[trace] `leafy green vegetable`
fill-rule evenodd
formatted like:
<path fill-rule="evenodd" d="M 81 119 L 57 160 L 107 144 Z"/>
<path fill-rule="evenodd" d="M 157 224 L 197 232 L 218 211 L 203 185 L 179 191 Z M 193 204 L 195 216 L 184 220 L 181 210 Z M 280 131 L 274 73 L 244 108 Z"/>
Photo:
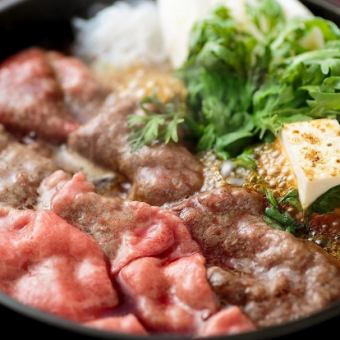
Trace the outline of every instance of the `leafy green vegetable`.
<path fill-rule="evenodd" d="M 265 190 L 265 194 L 268 201 L 269 205 L 265 210 L 264 221 L 269 225 L 275 228 L 296 234 L 304 231 L 309 223 L 310 217 L 312 213 L 325 214 L 332 212 L 336 209 L 340 208 L 340 185 L 329 190 L 315 201 L 308 210 L 304 212 L 304 223 L 300 223 L 293 219 L 291 215 L 282 209 L 283 206 L 291 206 L 299 211 L 303 211 L 298 196 L 298 191 L 295 189 L 290 191 L 284 196 L 281 199 L 277 200 L 272 192 L 268 190 Z"/>
<path fill-rule="evenodd" d="M 293 189 L 288 192 L 279 200 L 279 204 L 284 204 L 289 205 L 293 207 L 299 211 L 301 211 L 303 210 L 299 198 L 298 190 L 297 189 Z"/>
<path fill-rule="evenodd" d="M 145 97 L 140 104 L 144 114 L 138 114 L 130 115 L 128 119 L 128 125 L 132 132 L 129 137 L 129 140 L 132 146 L 133 152 L 145 145 L 150 145 L 159 142 L 167 143 L 172 142 L 177 143 L 179 139 L 178 132 L 178 128 L 184 121 L 185 110 L 184 109 L 180 99 L 176 97 L 166 103 L 162 103 L 155 95 L 151 97 Z"/>
<path fill-rule="evenodd" d="M 248 31 L 241 27 L 230 15 L 226 8 L 220 7 L 203 21 L 197 23 L 192 30 L 189 57 L 179 72 L 187 87 L 188 114 L 185 118 L 187 125 L 197 140 L 198 151 L 213 149 L 222 158 L 234 157 L 240 154 L 244 149 L 255 141 L 273 139 L 285 123 L 328 117 L 335 117 L 340 114 L 340 30 L 335 24 L 321 18 L 303 19 L 286 22 L 281 8 L 275 0 L 264 0 L 256 7 L 248 6 L 248 13 L 251 23 Z"/>
<path fill-rule="evenodd" d="M 204 21 L 196 24 L 191 35 L 190 54 L 187 62 L 181 70 L 180 74 L 187 85 L 188 93 L 188 104 L 190 111 L 188 118 L 188 124 L 198 140 L 198 151 L 213 149 L 224 158 L 236 155 L 248 144 L 253 135 L 254 125 L 249 113 L 252 103 L 252 98 L 263 72 L 262 61 L 263 52 L 257 51 L 257 39 L 248 33 L 240 31 L 226 8 L 220 7 Z"/>
<path fill-rule="evenodd" d="M 340 208 L 340 185 L 331 189 L 324 194 L 320 197 L 313 203 L 309 209 L 310 213 L 314 212 L 316 213 L 325 214 L 333 211 L 338 208 Z"/>
<path fill-rule="evenodd" d="M 278 208 L 279 206 L 279 204 L 274 195 L 272 191 L 266 189 L 265 191 L 265 195 L 268 201 L 271 206 L 272 207 L 274 208 Z"/>
<path fill-rule="evenodd" d="M 262 39 L 266 39 L 270 33 L 273 36 L 278 34 L 283 27 L 286 22 L 286 19 L 282 10 L 281 6 L 276 1 L 268 0 L 261 0 L 257 6 L 252 6 L 246 3 L 246 9 L 249 16 L 253 24 L 252 28 L 256 28 L 256 33 L 259 38 L 260 35 Z"/>
<path fill-rule="evenodd" d="M 304 223 L 300 223 L 295 220 L 289 213 L 285 211 L 280 211 L 283 210 L 279 207 L 283 204 L 287 204 L 291 198 L 296 197 L 296 193 L 291 192 L 286 195 L 279 201 L 277 200 L 272 192 L 268 190 L 265 190 L 265 194 L 268 201 L 269 205 L 265 210 L 264 221 L 269 225 L 275 228 L 289 232 L 295 234 L 302 232 L 306 227 Z"/>
<path fill-rule="evenodd" d="M 160 142 L 178 142 L 178 128 L 181 124 L 197 140 L 197 151 L 214 150 L 221 159 L 239 156 L 235 161 L 249 168 L 255 168 L 249 155 L 241 153 L 251 144 L 260 140 L 268 141 L 273 140 L 285 123 L 328 117 L 333 118 L 340 116 L 340 30 L 335 24 L 320 18 L 294 20 L 286 22 L 283 11 L 276 0 L 262 0 L 255 6 L 247 6 L 250 23 L 247 30 L 232 18 L 225 7 L 219 7 L 204 20 L 196 23 L 191 34 L 189 58 L 179 72 L 187 87 L 187 110 L 177 103 L 162 104 L 155 98 L 148 98 L 142 104 L 145 115 L 135 115 L 129 118 L 129 125 L 132 131 L 130 140 L 135 150 L 142 146 Z"/>
<path fill-rule="evenodd" d="M 268 79 L 254 95 L 254 118 L 257 123 L 261 138 L 269 131 L 275 135 L 279 132 L 284 123 L 327 117 L 335 118 L 340 112 L 340 93 L 339 89 L 340 71 L 340 48 L 328 47 L 326 44 L 325 49 L 307 52 L 291 58 L 286 59 L 283 65 L 278 65 L 275 69 L 275 73 L 269 75 Z"/>
<path fill-rule="evenodd" d="M 239 156 L 234 159 L 234 163 L 236 166 L 240 166 L 245 168 L 251 170 L 255 171 L 257 168 L 257 164 L 255 160 L 254 151 L 253 149 L 249 148 L 247 149 L 245 149 Z"/>
<path fill-rule="evenodd" d="M 339 39 L 339 28 L 332 22 L 317 17 L 306 20 L 296 19 L 291 21 L 281 28 L 280 32 L 270 44 L 270 47 L 273 58 L 273 62 L 277 63 L 284 60 L 286 58 L 291 57 L 310 51 L 322 49 L 326 42 L 334 41 Z"/>

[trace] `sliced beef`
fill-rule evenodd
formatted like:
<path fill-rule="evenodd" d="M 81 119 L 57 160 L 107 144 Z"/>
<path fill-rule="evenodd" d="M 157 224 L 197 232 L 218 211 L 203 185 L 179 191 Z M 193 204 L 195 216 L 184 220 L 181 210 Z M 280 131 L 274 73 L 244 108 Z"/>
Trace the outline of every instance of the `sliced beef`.
<path fill-rule="evenodd" d="M 13 140 L 9 133 L 7 133 L 3 126 L 0 123 L 0 152 L 6 148 Z"/>
<path fill-rule="evenodd" d="M 198 247 L 181 221 L 174 215 L 157 207 L 152 207 L 145 203 L 125 201 L 119 198 L 106 198 L 93 192 L 93 187 L 81 173 L 74 175 L 72 179 L 60 170 L 46 179 L 39 189 L 41 196 L 39 207 L 45 209 L 51 209 L 66 220 L 92 236 L 102 248 L 111 261 L 111 273 L 116 273 L 125 265 L 135 259 L 147 256 L 155 256 L 165 254 L 170 259 L 193 253 L 198 251 Z"/>
<path fill-rule="evenodd" d="M 88 322 L 84 325 L 91 327 L 104 330 L 130 334 L 144 335 L 148 334 L 144 328 L 135 316 L 131 314 L 121 317 L 108 317 Z"/>
<path fill-rule="evenodd" d="M 146 146 L 137 151 L 133 152 L 128 141 L 129 131 L 127 124 L 127 117 L 138 109 L 136 102 L 132 100 L 117 104 L 112 98 L 108 98 L 102 113 L 70 135 L 69 140 L 70 147 L 88 158 L 123 174 L 132 182 L 131 199 L 144 201 L 152 205 L 161 205 L 166 202 L 174 201 L 187 196 L 200 189 L 203 181 L 201 165 L 189 151 L 182 146 L 173 144 Z"/>
<path fill-rule="evenodd" d="M 14 141 L 4 130 L 0 125 L 0 205 L 5 205 L 17 208 L 34 207 L 37 197 L 37 190 L 42 180 L 57 169 L 52 160 L 41 155 L 28 147 Z"/>
<path fill-rule="evenodd" d="M 137 260 L 126 266 L 122 269 L 118 276 L 118 281 L 124 293 L 136 308 L 136 314 L 150 329 L 155 331 L 189 333 L 193 333 L 201 323 L 211 315 L 217 311 L 218 306 L 216 298 L 209 286 L 206 277 L 206 271 L 204 265 L 204 258 L 197 254 L 190 257 L 185 257 L 169 264 L 165 264 L 160 259 L 147 257 Z M 196 290 L 192 290 L 194 286 Z"/>
<path fill-rule="evenodd" d="M 52 69 L 43 50 L 33 48 L 22 52 L 8 59 L 0 65 L 0 122 L 6 126 L 13 129 L 25 132 L 33 131 L 46 138 L 58 140 L 64 140 L 70 132 L 76 129 L 78 125 L 65 108 L 63 94 Z"/>
<path fill-rule="evenodd" d="M 86 321 L 101 317 L 107 310 L 117 305 L 118 300 L 109 277 L 103 253 L 91 238 L 66 222 L 52 212 L 36 212 L 28 210 L 22 211 L 0 208 L 0 291 L 5 293 L 23 303 L 70 320 Z"/>
<path fill-rule="evenodd" d="M 41 197 L 39 208 L 50 209 L 93 237 L 110 258 L 112 278 L 116 278 L 125 303 L 120 309 L 134 313 L 148 330 L 159 332 L 178 332 L 190 334 L 202 331 L 206 335 L 214 331 L 228 334 L 231 329 L 240 331 L 246 328 L 243 317 L 232 319 L 225 317 L 209 326 L 204 327 L 208 318 L 219 311 L 218 300 L 208 284 L 204 258 L 199 253 L 199 249 L 180 219 L 160 208 L 150 206 L 144 203 L 124 201 L 118 198 L 110 199 L 94 194 L 92 185 L 88 183 L 82 174 L 77 174 L 71 178 L 60 170 L 43 181 L 40 190 Z M 249 330 L 253 328 L 252 324 L 248 321 Z"/>
<path fill-rule="evenodd" d="M 64 145 L 56 150 L 53 155 L 53 159 L 60 169 L 72 173 L 82 172 L 90 182 L 94 184 L 97 193 L 109 197 L 118 197 L 127 198 L 130 186 L 130 185 L 123 176 L 111 170 L 101 166 L 80 155 L 80 154 L 71 150 Z"/>
<path fill-rule="evenodd" d="M 208 266 L 212 266 L 209 271 L 209 279 L 219 297 L 227 304 L 236 304 L 242 307 L 248 316 L 259 326 L 267 326 L 281 323 L 307 315 L 323 308 L 333 302 L 340 300 L 340 267 L 338 262 L 324 253 L 321 249 L 310 242 L 299 239 L 288 233 L 274 229 L 265 224 L 261 215 L 263 203 L 258 195 L 239 188 L 226 187 L 207 193 L 198 194 L 171 208 L 179 216 L 191 232 L 192 236 L 199 244 L 207 261 Z"/>
<path fill-rule="evenodd" d="M 136 314 L 150 330 L 158 332 L 173 332 L 185 334 L 199 334 L 205 336 L 219 334 L 231 334 L 254 329 L 252 323 L 235 307 L 238 312 L 238 317 L 232 316 L 228 310 L 223 310 L 216 314 L 219 308 L 218 302 L 207 281 L 204 258 L 198 254 L 181 258 L 173 262 L 168 263 L 156 258 L 144 258 L 134 261 L 122 269 L 118 276 L 118 281 L 122 290 L 134 308 Z"/>
<path fill-rule="evenodd" d="M 47 141 L 34 135 L 28 134 L 18 139 L 19 143 L 22 144 L 37 154 L 38 154 L 47 158 L 53 159 L 55 153 L 59 148 L 60 147 L 56 148 L 54 144 Z"/>
<path fill-rule="evenodd" d="M 255 328 L 251 321 L 244 315 L 238 307 L 234 306 L 222 310 L 214 315 L 206 321 L 198 332 L 198 335 L 202 337 L 209 336 L 213 336 L 230 335 L 237 334 L 254 330 Z"/>
<path fill-rule="evenodd" d="M 226 255 L 226 247 L 223 246 L 227 241 L 239 248 L 239 239 L 234 224 L 244 215 L 249 215 L 260 216 L 264 209 L 264 200 L 260 195 L 244 190 L 245 189 L 230 186 L 230 187 L 218 189 L 208 192 L 195 195 L 179 204 L 174 204 L 172 209 L 183 221 L 190 231 L 194 239 L 199 243 L 204 254 L 208 261 L 209 265 L 215 264 L 220 265 L 225 261 L 225 266 L 229 265 L 230 259 Z M 251 244 L 254 241 L 250 240 Z"/>
<path fill-rule="evenodd" d="M 89 68 L 77 58 L 66 56 L 60 53 L 54 52 L 49 52 L 48 55 L 49 60 L 58 80 L 64 94 L 64 98 L 66 105 L 70 112 L 76 120 L 82 123 L 86 122 L 97 115 L 104 100 L 107 94 L 105 90 L 100 86 L 91 73 Z"/>

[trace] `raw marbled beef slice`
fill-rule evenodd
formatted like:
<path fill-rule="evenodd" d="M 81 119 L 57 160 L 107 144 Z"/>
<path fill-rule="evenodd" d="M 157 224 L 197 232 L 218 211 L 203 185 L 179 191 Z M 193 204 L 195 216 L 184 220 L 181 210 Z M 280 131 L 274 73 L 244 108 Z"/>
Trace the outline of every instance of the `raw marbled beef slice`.
<path fill-rule="evenodd" d="M 109 277 L 103 253 L 91 238 L 66 222 L 52 212 L 42 211 L 38 212 L 1 209 L 0 214 L 0 290 L 23 303 L 62 317 L 73 320 L 82 321 L 90 320 L 100 316 L 102 312 L 117 305 L 118 299 Z"/>

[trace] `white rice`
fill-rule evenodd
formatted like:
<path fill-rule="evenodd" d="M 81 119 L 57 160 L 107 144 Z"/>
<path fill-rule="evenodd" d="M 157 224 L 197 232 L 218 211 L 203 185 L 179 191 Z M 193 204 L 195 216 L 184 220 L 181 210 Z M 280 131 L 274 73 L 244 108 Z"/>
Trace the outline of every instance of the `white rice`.
<path fill-rule="evenodd" d="M 89 62 L 97 62 L 106 64 L 110 64 L 117 67 L 122 67 L 137 63 L 144 63 L 148 64 L 165 62 L 167 56 L 163 44 L 157 5 L 155 2 L 143 0 L 144 1 L 117 2 L 110 6 L 98 12 L 95 16 L 88 20 L 81 19 L 77 18 L 72 21 L 76 32 L 76 40 L 74 48 L 74 53 Z"/>

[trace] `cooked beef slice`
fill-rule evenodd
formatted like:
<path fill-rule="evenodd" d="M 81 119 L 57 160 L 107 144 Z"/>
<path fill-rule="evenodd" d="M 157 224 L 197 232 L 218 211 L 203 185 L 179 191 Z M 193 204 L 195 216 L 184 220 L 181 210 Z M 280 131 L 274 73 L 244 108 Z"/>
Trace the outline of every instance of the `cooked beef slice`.
<path fill-rule="evenodd" d="M 110 260 L 112 274 L 116 273 L 125 265 L 133 260 L 141 257 L 162 255 L 166 253 L 167 259 L 173 259 L 197 252 L 199 247 L 193 242 L 188 231 L 179 218 L 168 212 L 157 207 L 152 207 L 145 203 L 126 201 L 119 198 L 109 198 L 101 196 L 93 192 L 94 188 L 81 173 L 74 175 L 72 179 L 62 171 L 58 171 L 43 181 L 39 190 L 41 196 L 38 207 L 42 209 L 50 209 L 70 223 L 92 236 L 98 243 Z"/>
<path fill-rule="evenodd" d="M 290 234 L 270 227 L 263 222 L 262 211 L 263 201 L 258 195 L 241 188 L 226 187 L 206 193 L 197 194 L 172 207 L 172 211 L 178 215 L 189 229 L 194 239 L 200 245 L 209 267 L 209 279 L 215 291 L 224 302 L 239 305 L 257 326 L 268 326 L 285 322 L 313 313 L 340 299 L 340 267 L 338 262 L 329 256 L 311 242 L 298 239 Z"/>
<path fill-rule="evenodd" d="M 0 122 L 11 129 L 27 132 L 33 131 L 46 138 L 57 140 L 64 140 L 70 132 L 74 130 L 78 125 L 65 108 L 63 94 L 44 51 L 36 48 L 32 48 L 9 58 L 0 65 Z"/>
<path fill-rule="evenodd" d="M 3 126 L 0 123 L 0 153 L 3 150 L 14 140 L 9 133 L 7 133 Z"/>
<path fill-rule="evenodd" d="M 28 210 L 22 211 L 0 208 L 0 291 L 23 303 L 53 314 L 75 321 L 86 321 L 101 317 L 107 310 L 117 305 L 118 299 L 110 281 L 103 253 L 91 238 L 66 222 L 52 212 L 41 211 L 37 212 Z"/>
<path fill-rule="evenodd" d="M 38 154 L 47 158 L 53 159 L 54 158 L 55 150 L 58 150 L 55 145 L 43 139 L 39 138 L 35 136 L 31 137 L 30 135 L 26 135 L 21 138 L 17 140 L 23 145 L 37 154 Z"/>
<path fill-rule="evenodd" d="M 209 285 L 206 277 L 205 260 L 200 254 L 194 254 L 169 263 L 156 258 L 147 257 L 136 260 L 124 267 L 118 275 L 118 282 L 123 292 L 135 309 L 135 313 L 140 319 L 151 331 L 162 332 L 173 332 L 185 334 L 194 334 L 207 336 L 217 334 L 230 334 L 255 329 L 252 324 L 241 312 L 236 306 L 233 314 L 227 309 L 218 312 L 218 302 Z M 212 318 L 217 318 L 217 321 Z"/>
<path fill-rule="evenodd" d="M 129 314 L 125 316 L 115 317 L 108 317 L 92 321 L 85 323 L 85 326 L 104 330 L 109 331 L 132 334 L 141 335 L 146 335 L 147 333 L 143 326 L 133 314 Z"/>
<path fill-rule="evenodd" d="M 164 144 L 152 146 L 145 146 L 133 153 L 128 139 L 129 131 L 127 124 L 127 117 L 138 110 L 135 100 L 127 100 L 117 104 L 113 98 L 108 98 L 102 112 L 88 123 L 77 130 L 69 136 L 69 144 L 71 148 L 92 160 L 123 174 L 132 182 L 130 199 L 144 201 L 152 205 L 161 205 L 166 202 L 175 201 L 190 195 L 201 188 L 203 178 L 201 165 L 189 151 L 182 146 L 173 144 Z"/>
<path fill-rule="evenodd" d="M 172 214 L 158 207 L 152 207 L 144 203 L 124 201 L 118 198 L 110 199 L 94 194 L 92 185 L 88 183 L 82 174 L 75 174 L 72 179 L 60 170 L 44 180 L 39 190 L 41 196 L 38 209 L 50 209 L 93 237 L 104 251 L 110 260 L 112 277 L 116 278 L 126 305 L 121 308 L 136 315 L 142 322 L 146 329 L 159 332 L 170 332 L 197 333 L 201 331 L 207 335 L 211 332 L 221 332 L 226 335 L 231 329 L 235 332 L 253 328 L 252 324 L 239 311 L 240 317 L 221 316 L 221 320 L 206 326 L 207 319 L 219 310 L 218 300 L 208 284 L 204 258 L 199 253 L 199 249 L 180 219 Z M 230 314 L 228 309 L 222 313 Z"/>
<path fill-rule="evenodd" d="M 65 102 L 68 109 L 74 118 L 81 123 L 85 123 L 92 118 L 97 115 L 104 100 L 107 94 L 107 93 L 99 84 L 95 79 L 86 65 L 78 59 L 73 57 L 67 56 L 57 52 L 49 52 L 48 55 L 49 60 L 58 80 L 64 95 Z"/>
<path fill-rule="evenodd" d="M 37 198 L 37 190 L 42 180 L 57 169 L 52 160 L 41 155 L 28 147 L 14 141 L 4 130 L 0 125 L 0 205 L 5 205 L 17 208 L 25 208 L 34 206 Z"/>
<path fill-rule="evenodd" d="M 86 176 L 89 181 L 95 185 L 95 189 L 98 194 L 110 197 L 118 197 L 127 198 L 130 187 L 130 183 L 121 175 L 96 163 L 93 162 L 87 158 L 82 156 L 78 153 L 71 150 L 64 145 L 57 148 L 53 155 L 53 159 L 59 168 L 71 173 L 81 172 Z"/>

